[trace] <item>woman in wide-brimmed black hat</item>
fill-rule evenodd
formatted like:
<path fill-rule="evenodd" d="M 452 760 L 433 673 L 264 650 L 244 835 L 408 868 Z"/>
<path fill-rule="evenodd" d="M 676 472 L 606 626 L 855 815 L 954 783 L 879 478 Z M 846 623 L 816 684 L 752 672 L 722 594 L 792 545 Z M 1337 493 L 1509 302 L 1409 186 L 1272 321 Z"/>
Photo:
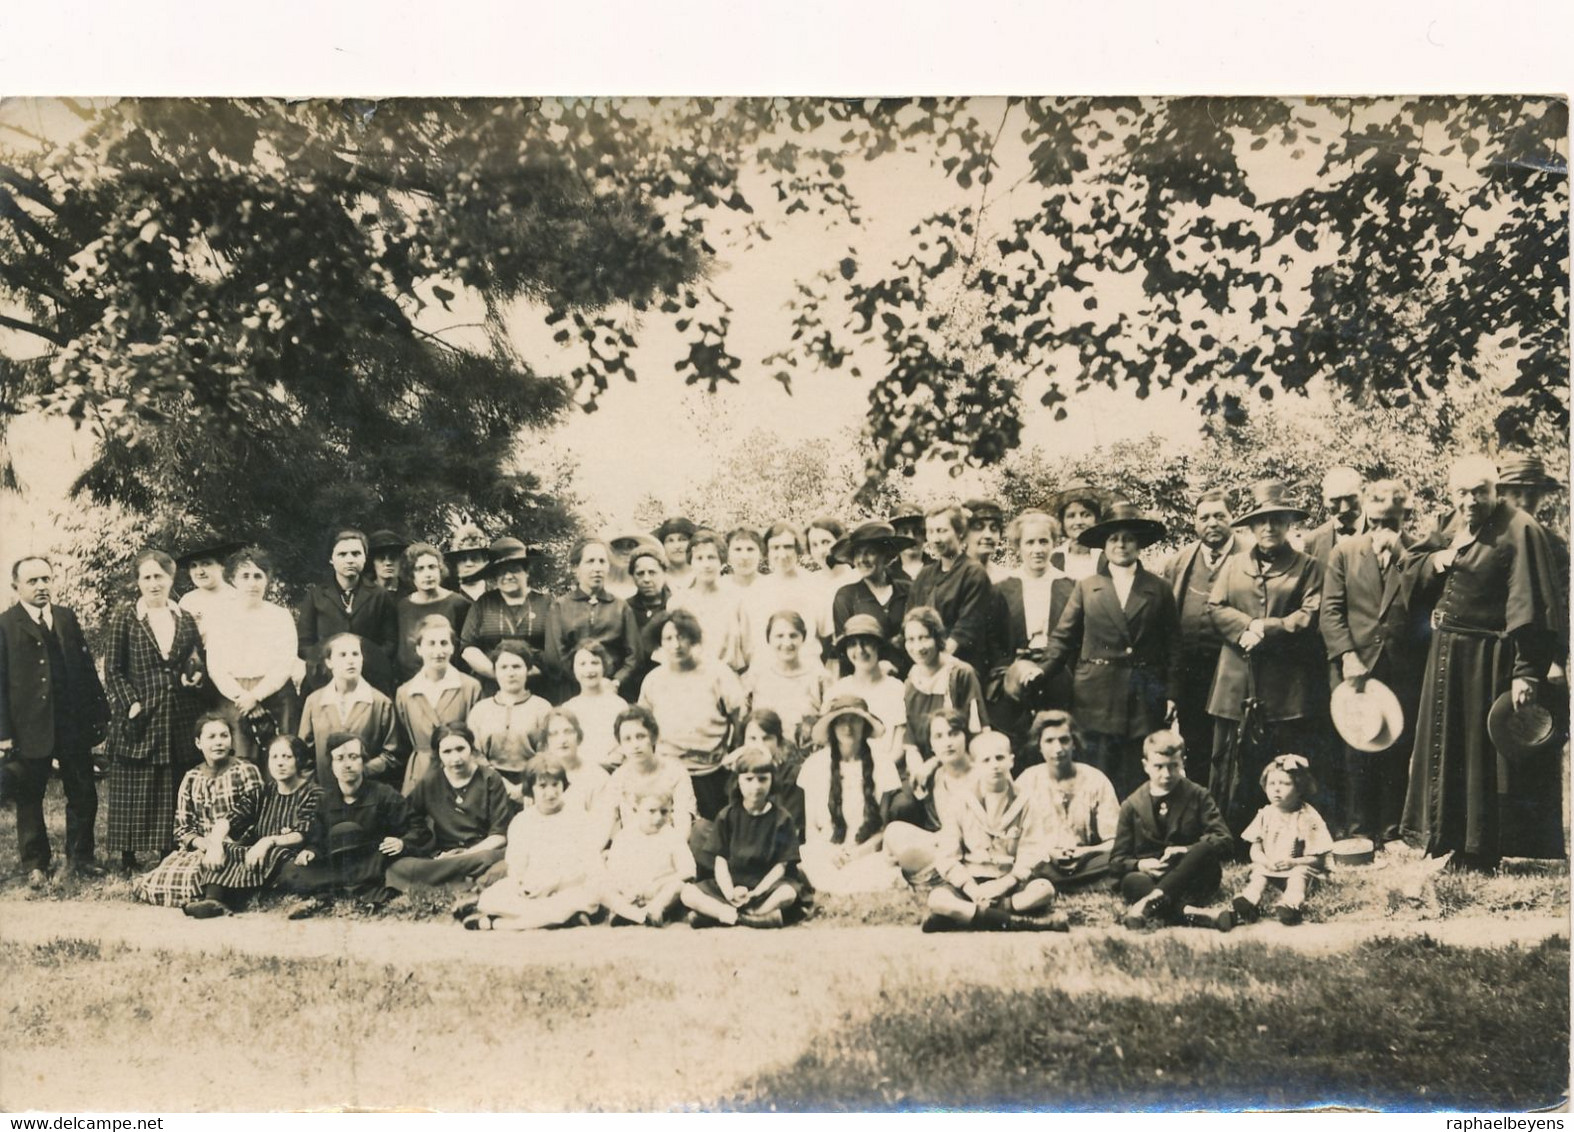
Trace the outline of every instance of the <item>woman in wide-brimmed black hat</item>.
<path fill-rule="evenodd" d="M 1102 521 L 1082 531 L 1077 538 L 1084 547 L 1103 549 L 1104 557 L 1095 574 L 1079 580 L 1051 637 L 1042 670 L 1051 679 L 1075 660 L 1071 711 L 1082 733 L 1087 762 L 1107 775 L 1123 798 L 1143 783 L 1142 742 L 1149 734 L 1165 728 L 1174 715 L 1179 684 L 1181 640 L 1179 618 L 1171 586 L 1142 566 L 1138 553 L 1164 536 L 1164 524 L 1140 514 L 1135 505 L 1122 500 L 1111 505 Z"/>
<path fill-rule="evenodd" d="M 525 543 L 513 537 L 501 537 L 491 545 L 491 560 L 479 577 L 496 583 L 496 588 L 486 591 L 470 609 L 460 635 L 462 658 L 476 677 L 481 678 L 484 696 L 497 692 L 490 653 L 505 640 L 528 645 L 535 656 L 541 656 L 545 646 L 547 617 L 551 604 L 551 596 L 531 587 L 529 580 L 529 565 L 535 555 Z"/>
<path fill-rule="evenodd" d="M 1308 517 L 1282 481 L 1271 479 L 1253 484 L 1250 506 L 1231 525 L 1249 528 L 1257 544 L 1252 550 L 1229 557 L 1217 576 L 1209 606 L 1210 620 L 1224 642 L 1207 710 L 1216 718 L 1209 788 L 1233 832 L 1240 834 L 1257 811 L 1260 770 L 1277 754 L 1294 753 L 1309 757 L 1314 776 L 1322 778 L 1325 739 L 1320 721 L 1328 700 L 1326 652 L 1316 628 L 1322 596 L 1322 569 L 1315 559 L 1296 549 L 1288 539 L 1294 526 Z M 1333 820 L 1320 798 L 1318 807 Z"/>
<path fill-rule="evenodd" d="M 910 583 L 891 577 L 890 567 L 904 549 L 912 545 L 911 538 L 897 534 L 889 524 L 876 521 L 862 524 L 837 542 L 830 550 L 830 561 L 849 564 L 857 571 L 858 577 L 837 589 L 832 600 L 832 623 L 836 639 L 840 640 L 850 619 L 860 615 L 873 618 L 877 622 L 882 639 L 893 644 L 899 635 L 902 617 L 905 612 Z M 905 673 L 906 664 L 897 663 L 897 673 Z"/>

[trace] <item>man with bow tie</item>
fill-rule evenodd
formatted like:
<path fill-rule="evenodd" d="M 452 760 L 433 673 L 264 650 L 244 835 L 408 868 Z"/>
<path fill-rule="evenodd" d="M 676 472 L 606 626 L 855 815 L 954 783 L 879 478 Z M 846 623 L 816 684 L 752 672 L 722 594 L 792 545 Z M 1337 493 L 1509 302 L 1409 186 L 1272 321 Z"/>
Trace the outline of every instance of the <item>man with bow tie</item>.
<path fill-rule="evenodd" d="M 1365 531 L 1333 546 L 1325 579 L 1320 629 L 1338 678 L 1355 684 L 1358 690 L 1372 677 L 1394 691 L 1404 713 L 1405 728 L 1385 751 L 1369 752 L 1345 746 L 1344 810 L 1347 835 L 1370 838 L 1376 843 L 1398 839 L 1428 625 L 1412 613 L 1411 597 L 1417 572 L 1402 565 L 1415 540 L 1401 529 L 1409 494 L 1403 485 L 1384 479 L 1365 485 L 1364 498 Z"/>
<path fill-rule="evenodd" d="M 75 614 L 67 607 L 51 604 L 52 570 L 47 558 L 29 555 L 14 562 L 10 576 L 19 601 L 0 615 L 0 775 L 15 805 L 20 864 L 32 889 L 46 885 L 52 855 L 42 806 L 52 766 L 57 766 L 66 800 L 66 850 L 68 870 L 95 876 L 103 873 L 94 860 L 97 801 L 91 750 L 103 737 L 109 714 L 107 700 Z"/>
<path fill-rule="evenodd" d="M 1405 839 L 1436 857 L 1452 851 L 1455 867 L 1492 869 L 1502 856 L 1562 857 L 1560 766 L 1555 756 L 1514 760 L 1497 751 L 1487 731 L 1488 713 L 1495 699 L 1508 690 L 1517 707 L 1532 703 L 1548 672 L 1564 617 L 1551 549 L 1545 531 L 1532 517 L 1511 507 L 1497 495 L 1497 466 L 1484 455 L 1458 460 L 1449 474 L 1455 511 L 1438 532 L 1413 549 L 1417 595 L 1432 606 L 1432 637 L 1425 669 L 1403 821 Z"/>

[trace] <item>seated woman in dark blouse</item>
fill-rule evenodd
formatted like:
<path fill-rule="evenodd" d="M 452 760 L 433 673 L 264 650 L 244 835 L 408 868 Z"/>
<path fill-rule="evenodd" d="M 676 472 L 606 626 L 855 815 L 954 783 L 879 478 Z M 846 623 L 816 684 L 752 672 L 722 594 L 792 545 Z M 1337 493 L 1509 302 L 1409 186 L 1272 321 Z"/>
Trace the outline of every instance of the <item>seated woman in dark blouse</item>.
<path fill-rule="evenodd" d="M 402 892 L 414 887 L 462 889 L 503 858 L 507 828 L 513 814 L 502 778 L 478 758 L 474 736 L 466 725 L 449 723 L 435 729 L 432 744 L 436 764 L 408 795 L 413 812 L 426 818 L 432 830 L 434 856 L 429 858 L 406 858 L 394 863 L 387 872 L 387 885 Z"/>

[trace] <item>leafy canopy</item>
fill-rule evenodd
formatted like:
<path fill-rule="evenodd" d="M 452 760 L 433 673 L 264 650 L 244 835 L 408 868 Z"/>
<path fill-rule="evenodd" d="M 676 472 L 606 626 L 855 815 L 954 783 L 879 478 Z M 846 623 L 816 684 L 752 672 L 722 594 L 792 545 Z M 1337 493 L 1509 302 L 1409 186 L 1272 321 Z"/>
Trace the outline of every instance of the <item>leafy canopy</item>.
<path fill-rule="evenodd" d="M 801 366 L 870 370 L 865 487 L 928 456 L 987 466 L 1018 447 L 1028 403 L 1074 414 L 1076 393 L 1102 383 L 1142 396 L 1175 387 L 1224 424 L 1244 423 L 1250 399 L 1327 384 L 1367 404 L 1400 409 L 1462 384 L 1489 384 L 1501 397 L 1493 425 L 1500 443 L 1525 443 L 1538 420 L 1567 429 L 1567 103 L 1545 98 L 1335 100 L 1050 98 L 910 101 L 704 100 L 285 102 L 266 100 L 152 100 L 72 107 L 83 123 L 66 141 L 8 135 L 0 169 L 0 409 L 64 413 L 94 430 L 100 445 L 79 489 L 154 517 L 169 537 L 204 527 L 269 539 L 295 577 L 320 573 L 327 529 L 346 519 L 434 535 L 461 515 L 542 538 L 565 534 L 573 520 L 533 471 L 532 432 L 555 425 L 573 403 L 592 409 L 615 378 L 633 379 L 641 330 L 658 318 L 684 336 L 676 372 L 700 389 L 738 381 L 745 365 L 730 347 L 734 311 L 711 274 L 723 239 L 742 249 L 805 224 L 847 232 L 847 252 L 799 284 L 790 339 L 760 362 L 789 388 Z M 935 206 L 894 261 L 859 254 L 856 244 L 872 202 L 857 198 L 858 166 L 893 159 L 931 177 Z M 521 325 L 534 320 L 576 359 L 548 373 L 519 347 Z"/>

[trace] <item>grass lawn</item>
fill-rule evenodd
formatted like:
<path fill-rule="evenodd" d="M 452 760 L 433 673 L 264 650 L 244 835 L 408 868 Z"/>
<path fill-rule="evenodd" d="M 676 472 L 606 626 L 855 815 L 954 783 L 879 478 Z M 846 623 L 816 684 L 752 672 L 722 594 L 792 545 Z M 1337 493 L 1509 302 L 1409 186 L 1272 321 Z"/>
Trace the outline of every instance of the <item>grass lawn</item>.
<path fill-rule="evenodd" d="M 1322 1103 L 1391 1110 L 1507 1109 L 1553 1104 L 1566 1094 L 1569 1061 L 1568 941 L 1551 939 L 1529 950 L 1448 948 L 1423 938 L 1369 940 L 1343 956 L 1317 959 L 1254 942 L 1200 953 L 1171 939 L 1152 942 L 1117 938 L 1092 940 L 1070 961 L 1058 954 L 1037 987 L 889 987 L 874 1011 L 814 1040 L 809 1050 L 788 1067 L 761 1075 L 727 1104 L 741 1108 L 874 1109 L 943 1107 L 1092 1109 L 1291 1108 Z M 1099 971 L 1120 972 L 1120 979 L 1098 978 Z"/>
<path fill-rule="evenodd" d="M 962 967 L 781 951 L 740 964 L 714 931 L 686 966 L 588 962 L 567 967 L 521 959 L 516 968 L 424 961 L 379 964 L 352 957 L 279 960 L 230 952 L 212 956 L 75 940 L 29 945 L 0 942 L 0 1001 L 8 1032 L 0 1058 L 0 1108 L 208 1110 L 425 1106 L 453 1110 L 673 1108 L 818 1110 L 950 1107 L 1080 1109 L 1292 1108 L 1334 1103 L 1387 1110 L 1518 1109 L 1554 1103 L 1566 1089 L 1569 1041 L 1568 940 L 1554 939 L 1530 948 L 1452 948 L 1422 938 L 1373 940 L 1337 956 L 1315 956 L 1251 942 L 1198 951 L 1173 938 L 1073 937 L 1019 965 L 985 945 Z M 653 934 L 650 947 L 684 946 L 688 931 Z M 961 947 L 1000 941 L 945 939 Z"/>

